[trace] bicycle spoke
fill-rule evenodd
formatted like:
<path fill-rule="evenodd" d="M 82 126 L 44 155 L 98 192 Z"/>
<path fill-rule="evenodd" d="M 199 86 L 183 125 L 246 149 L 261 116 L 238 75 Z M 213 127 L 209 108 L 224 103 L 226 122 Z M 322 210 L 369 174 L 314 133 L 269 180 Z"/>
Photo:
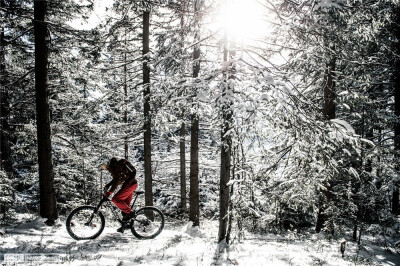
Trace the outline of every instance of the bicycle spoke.
<path fill-rule="evenodd" d="M 85 206 L 76 209 L 71 213 L 67 220 L 67 229 L 69 234 L 74 238 L 78 240 L 85 239 L 92 239 L 96 237 L 101 233 L 104 228 L 104 217 L 99 213 L 94 213 L 94 207 Z"/>
<path fill-rule="evenodd" d="M 162 214 L 158 209 L 151 207 L 145 207 L 137 212 L 135 217 L 132 221 L 132 232 L 136 237 L 141 238 L 152 238 L 156 236 L 160 233 L 164 226 L 164 218 Z"/>

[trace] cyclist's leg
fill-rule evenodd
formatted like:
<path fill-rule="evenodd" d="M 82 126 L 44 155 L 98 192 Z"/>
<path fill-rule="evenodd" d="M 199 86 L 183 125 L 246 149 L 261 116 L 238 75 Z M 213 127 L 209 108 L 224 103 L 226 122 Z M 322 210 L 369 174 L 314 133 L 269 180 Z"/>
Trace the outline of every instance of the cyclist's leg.
<path fill-rule="evenodd" d="M 129 195 L 128 193 L 128 197 L 125 199 L 125 203 L 128 204 L 126 205 L 130 207 L 130 204 L 132 200 L 134 191 L 135 191 L 138 185 L 139 184 L 136 184 L 132 185 L 132 190 L 131 188 Z"/>
<path fill-rule="evenodd" d="M 131 213 L 130 203 L 132 199 L 133 195 L 133 193 L 136 189 L 138 185 L 137 182 L 136 184 L 130 185 L 123 185 L 122 187 L 116 194 L 112 199 L 112 202 L 122 211 L 127 214 Z"/>

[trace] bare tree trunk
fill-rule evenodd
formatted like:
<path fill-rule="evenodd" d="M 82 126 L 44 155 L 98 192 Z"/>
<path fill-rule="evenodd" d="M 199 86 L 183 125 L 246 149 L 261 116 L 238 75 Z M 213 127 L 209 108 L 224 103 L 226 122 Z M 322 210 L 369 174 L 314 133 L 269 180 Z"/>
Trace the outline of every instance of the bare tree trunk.
<path fill-rule="evenodd" d="M 219 223 L 219 234 L 218 241 L 221 242 L 226 238 L 227 234 L 228 217 L 229 201 L 229 188 L 228 184 L 230 180 L 231 160 L 231 150 L 232 140 L 229 131 L 231 127 L 229 122 L 232 118 L 232 113 L 229 111 L 227 106 L 225 106 L 223 112 L 223 126 L 221 134 L 221 157 L 220 180 L 220 201 L 219 208 L 220 206 Z"/>
<path fill-rule="evenodd" d="M 324 110 L 323 110 L 325 118 L 329 120 L 334 119 L 336 116 L 336 106 L 335 102 L 336 98 L 336 91 L 334 77 L 335 68 L 336 64 L 336 60 L 334 58 L 330 60 L 326 67 L 325 74 L 325 76 L 326 84 L 324 88 Z"/>
<path fill-rule="evenodd" d="M 128 122 L 127 107 L 127 98 L 128 94 L 127 83 L 127 35 L 128 35 L 126 27 L 125 28 L 125 38 L 124 43 L 125 47 L 124 56 L 124 110 L 124 122 L 126 128 Z M 128 160 L 129 154 L 128 140 L 127 136 L 125 136 L 124 145 L 125 159 Z"/>
<path fill-rule="evenodd" d="M 191 116 L 191 142 L 190 155 L 191 155 L 190 162 L 190 201 L 189 220 L 193 222 L 193 226 L 200 226 L 199 219 L 199 181 L 198 174 L 199 170 L 198 155 L 199 150 L 198 145 L 199 140 L 198 136 L 199 132 L 199 118 L 197 113 L 193 113 Z M 200 68 L 200 45 L 197 43 L 194 47 L 193 56 L 193 77 L 196 78 L 199 76 Z M 199 1 L 195 1 L 195 6 L 194 10 L 197 24 L 199 22 L 198 15 L 199 9 Z M 199 33 L 197 28 L 197 32 L 195 32 L 195 40 L 199 39 Z M 198 25 L 195 26 L 198 27 Z"/>
<path fill-rule="evenodd" d="M 85 167 L 85 163 L 84 158 L 85 160 L 85 155 L 82 151 L 82 167 L 83 191 L 83 197 L 85 204 L 88 204 L 88 196 L 87 181 Z"/>
<path fill-rule="evenodd" d="M 36 99 L 37 132 L 38 148 L 39 179 L 40 193 L 40 216 L 47 218 L 49 223 L 53 223 L 58 217 L 56 202 L 56 197 L 54 187 L 54 176 L 52 158 L 51 133 L 50 122 L 50 111 L 48 99 L 48 44 L 50 39 L 45 18 L 47 10 L 47 1 L 34 1 L 34 24 L 35 46 L 35 77 Z"/>
<path fill-rule="evenodd" d="M 397 119 L 395 123 L 394 130 L 394 141 L 395 157 L 397 162 L 396 165 L 396 170 L 399 174 L 400 170 L 400 165 L 399 167 L 400 161 L 400 60 L 398 57 L 394 57 L 395 63 L 394 83 L 395 105 L 395 115 Z M 394 186 L 395 186 L 393 193 L 392 202 L 392 213 L 396 215 L 400 215 L 399 204 L 399 184 L 395 182 Z M 400 37 L 400 13 L 399 15 L 400 10 L 397 10 L 396 17 L 396 22 L 394 28 L 394 34 L 397 38 L 397 41 Z M 397 56 L 400 51 L 400 44 L 398 42 L 397 44 L 395 53 Z"/>
<path fill-rule="evenodd" d="M 335 102 L 336 96 L 336 92 L 334 76 L 336 61 L 334 57 L 330 62 L 326 65 L 325 78 L 326 83 L 324 89 L 324 107 L 323 111 L 324 117 L 328 120 L 334 119 L 336 115 L 336 106 Z M 317 218 L 316 227 L 315 231 L 318 233 L 326 226 L 326 222 L 329 220 L 330 216 L 325 210 L 326 210 L 332 198 L 331 187 L 331 183 L 325 184 L 326 190 L 319 191 L 319 208 Z M 329 234 L 333 234 L 333 227 L 329 229 Z"/>
<path fill-rule="evenodd" d="M 149 51 L 149 42 L 150 16 L 150 12 L 147 11 L 143 13 L 143 79 L 143 84 L 144 88 L 143 92 L 144 100 L 144 151 L 145 190 L 145 202 L 146 206 L 153 206 L 152 182 L 151 149 L 151 124 L 150 101 L 150 82 Z"/>
<path fill-rule="evenodd" d="M 189 220 L 193 222 L 193 226 L 200 226 L 199 219 L 199 184 L 198 173 L 199 169 L 198 160 L 198 150 L 199 152 L 198 143 L 199 122 L 197 114 L 193 114 L 191 121 L 191 148 L 190 152 L 191 156 L 190 161 L 190 205 Z"/>
<path fill-rule="evenodd" d="M 226 237 L 226 243 L 229 244 L 231 239 L 231 235 L 233 223 L 233 205 L 232 196 L 234 192 L 234 185 L 232 184 L 230 188 L 229 207 L 228 223 Z M 237 152 L 237 148 L 233 148 L 232 159 L 233 163 L 232 161 L 233 168 L 232 166 L 232 179 L 235 179 L 235 170 L 237 166 L 239 160 L 236 160 L 238 156 L 237 157 L 238 150 Z"/>
<path fill-rule="evenodd" d="M 399 193 L 400 195 L 398 187 L 396 186 L 393 192 L 392 197 L 392 213 L 395 215 L 399 215 L 399 197 L 400 199 L 399 195 Z"/>
<path fill-rule="evenodd" d="M 400 122 L 398 121 L 400 118 L 400 64 L 398 58 L 397 60 L 397 69 L 395 77 L 395 114 L 397 118 L 395 125 L 394 131 L 395 131 L 394 143 L 396 163 L 396 171 L 400 173 L 400 166 L 399 168 L 400 158 Z M 400 214 L 399 202 L 400 194 L 399 189 L 399 185 L 396 181 L 394 184 L 394 189 L 392 197 L 392 212 L 395 216 Z"/>
<path fill-rule="evenodd" d="M 186 128 L 184 122 L 181 123 L 180 134 L 180 181 L 181 201 L 181 211 L 182 217 L 185 217 L 187 212 L 186 187 L 186 159 L 185 152 L 186 154 L 185 143 Z"/>
<path fill-rule="evenodd" d="M 6 88 L 7 81 L 6 80 L 6 52 L 5 32 L 4 25 L 1 25 L 0 42 L 0 105 L 0 145 L 1 149 L 0 150 L 1 154 L 0 161 L 0 170 L 4 170 L 8 176 L 11 176 L 13 171 L 11 156 L 10 138 L 9 137 L 11 132 L 8 121 L 10 112 L 9 99 L 9 94 Z M 0 5 L 2 9 L 6 8 L 4 0 L 0 0 Z"/>
<path fill-rule="evenodd" d="M 5 26 L 1 24 L 0 41 L 0 170 L 4 170 L 6 172 L 7 178 L 11 178 L 13 167 L 12 169 L 11 152 L 10 141 L 9 139 L 10 129 L 8 121 L 10 112 L 8 91 L 5 87 L 7 82 L 6 79 L 6 58 L 5 54 L 6 49 L 5 36 Z M 3 215 L 3 222 L 5 223 L 7 214 L 7 210 L 8 206 L 4 205 L 0 205 L 0 210 Z M 2 10 L 6 8 L 4 0 L 0 0 L 0 6 Z"/>
<path fill-rule="evenodd" d="M 232 91 L 233 89 L 227 80 L 234 77 L 229 74 L 229 67 L 225 73 L 225 80 L 223 86 L 223 91 L 221 97 L 223 99 L 221 103 L 222 119 L 221 142 L 221 155 L 220 178 L 220 202 L 219 207 L 220 211 L 219 218 L 219 227 L 218 242 L 229 241 L 229 236 L 227 235 L 228 217 L 230 193 L 228 184 L 231 178 L 231 165 L 232 143 L 232 138 L 230 130 L 231 130 L 233 122 L 233 112 L 231 108 L 232 103 L 229 98 L 233 95 Z M 225 32 L 224 58 L 224 65 L 226 65 L 228 60 L 228 38 Z M 235 46 L 233 41 L 231 44 L 231 59 L 234 55 Z"/>

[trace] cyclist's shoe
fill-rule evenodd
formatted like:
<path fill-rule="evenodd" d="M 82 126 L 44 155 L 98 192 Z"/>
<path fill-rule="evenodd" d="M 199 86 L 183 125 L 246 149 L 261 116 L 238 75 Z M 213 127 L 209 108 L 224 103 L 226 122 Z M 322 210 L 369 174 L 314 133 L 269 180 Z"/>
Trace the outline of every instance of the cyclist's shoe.
<path fill-rule="evenodd" d="M 129 227 L 129 223 L 126 221 L 122 221 L 122 225 L 121 227 L 117 229 L 117 232 L 123 233 L 125 229 L 128 229 Z"/>

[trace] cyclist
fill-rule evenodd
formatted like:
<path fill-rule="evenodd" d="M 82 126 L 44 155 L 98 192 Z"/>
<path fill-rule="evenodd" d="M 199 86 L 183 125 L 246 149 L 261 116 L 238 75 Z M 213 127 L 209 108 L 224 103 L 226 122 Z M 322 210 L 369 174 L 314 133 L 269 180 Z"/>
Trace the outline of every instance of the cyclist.
<path fill-rule="evenodd" d="M 136 170 L 131 163 L 124 159 L 117 160 L 117 159 L 113 157 L 108 162 L 103 164 L 102 168 L 109 171 L 112 176 L 112 181 L 105 185 L 104 190 L 105 191 L 104 196 L 108 198 L 113 194 L 119 185 L 122 185 L 120 190 L 112 197 L 112 202 L 121 210 L 123 217 L 122 221 L 127 222 L 133 216 L 133 212 L 131 211 L 130 204 L 134 192 L 138 186 L 136 178 Z M 123 232 L 124 227 L 118 228 L 118 232 Z"/>

